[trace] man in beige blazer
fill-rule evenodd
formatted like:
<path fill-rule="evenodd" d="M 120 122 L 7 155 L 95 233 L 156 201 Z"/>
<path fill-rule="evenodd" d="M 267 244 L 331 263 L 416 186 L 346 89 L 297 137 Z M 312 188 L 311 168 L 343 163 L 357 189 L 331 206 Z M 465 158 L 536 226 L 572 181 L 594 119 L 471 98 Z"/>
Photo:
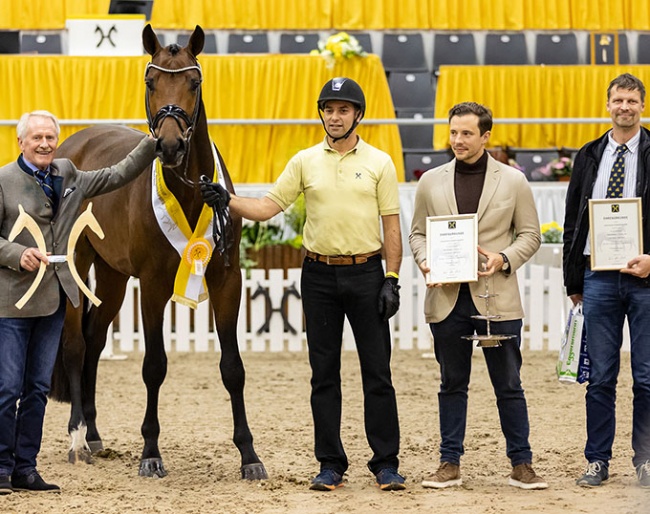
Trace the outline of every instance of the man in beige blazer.
<path fill-rule="evenodd" d="M 486 314 L 485 299 L 476 297 L 486 291 L 485 280 L 494 296 L 490 298 L 490 314 L 500 315 L 499 321 L 491 321 L 491 334 L 514 334 L 499 347 L 484 347 L 483 353 L 496 396 L 501 425 L 507 443 L 506 452 L 512 466 L 509 484 L 524 489 L 542 489 L 548 486 L 531 468 L 532 454 L 529 442 L 529 426 L 526 402 L 521 384 L 520 371 L 522 360 L 520 345 L 523 311 L 515 271 L 531 258 L 541 244 L 540 227 L 531 189 L 525 177 L 520 171 L 494 160 L 486 150 L 492 126 L 492 115 L 489 109 L 472 101 L 455 105 L 449 112 L 450 142 L 455 158 L 449 163 L 426 172 L 419 181 L 416 193 L 410 240 L 410 245 L 416 262 L 425 276 L 430 271 L 426 258 L 426 217 L 431 216 L 444 216 L 476 213 L 478 218 L 478 243 L 479 281 L 466 283 L 429 284 L 425 300 L 425 316 L 434 337 L 434 349 L 441 373 L 441 384 L 438 396 L 441 438 L 439 470 L 422 482 L 423 487 L 442 488 L 461 484 L 460 459 L 463 454 L 473 342 L 462 336 L 486 333 L 486 322 L 472 317 Z"/>
<path fill-rule="evenodd" d="M 79 214 L 82 203 L 87 198 L 114 190 L 137 177 L 154 160 L 155 142 L 146 136 L 123 161 L 109 168 L 82 173 L 67 159 L 54 159 L 59 137 L 59 125 L 56 118 L 46 110 L 23 114 L 17 126 L 18 143 L 22 152 L 16 161 L 0 168 L 0 494 L 8 494 L 16 490 L 59 492 L 58 486 L 44 482 L 36 469 L 36 459 L 40 449 L 44 414 L 65 313 L 66 297 L 75 306 L 79 306 L 79 291 L 66 262 L 49 263 L 48 255 L 65 253 L 72 227 Z M 19 204 L 37 224 L 44 237 L 47 253 L 43 255 L 29 232 L 25 229 L 11 242 L 8 237 L 19 215 Z M 41 262 L 48 265 L 44 276 L 36 292 L 21 310 L 15 306 L 33 282 Z"/>

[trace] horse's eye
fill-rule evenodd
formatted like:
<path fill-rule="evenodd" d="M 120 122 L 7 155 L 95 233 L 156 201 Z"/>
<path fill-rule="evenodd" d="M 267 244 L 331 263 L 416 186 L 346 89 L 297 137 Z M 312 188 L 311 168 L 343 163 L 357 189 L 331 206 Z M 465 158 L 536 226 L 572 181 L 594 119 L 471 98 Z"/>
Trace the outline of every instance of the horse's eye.
<path fill-rule="evenodd" d="M 201 82 L 199 79 L 193 79 L 191 82 L 191 89 L 192 91 L 196 91 L 200 86 Z"/>
<path fill-rule="evenodd" d="M 153 91 L 154 87 L 153 86 L 153 80 L 149 78 L 147 78 L 146 80 L 145 78 L 145 83 L 148 90 Z"/>

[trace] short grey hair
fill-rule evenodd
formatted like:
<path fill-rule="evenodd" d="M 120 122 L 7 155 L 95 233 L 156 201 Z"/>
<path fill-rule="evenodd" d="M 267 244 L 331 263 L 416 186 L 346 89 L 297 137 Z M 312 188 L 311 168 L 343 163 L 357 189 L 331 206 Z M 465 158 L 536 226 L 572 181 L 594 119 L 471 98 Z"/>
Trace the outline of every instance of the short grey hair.
<path fill-rule="evenodd" d="M 24 113 L 21 117 L 16 128 L 18 139 L 24 139 L 26 135 L 29 119 L 32 117 L 42 117 L 51 119 L 55 126 L 55 131 L 58 138 L 60 134 L 60 126 L 58 120 L 55 115 L 45 110 L 37 110 L 32 112 Z"/>

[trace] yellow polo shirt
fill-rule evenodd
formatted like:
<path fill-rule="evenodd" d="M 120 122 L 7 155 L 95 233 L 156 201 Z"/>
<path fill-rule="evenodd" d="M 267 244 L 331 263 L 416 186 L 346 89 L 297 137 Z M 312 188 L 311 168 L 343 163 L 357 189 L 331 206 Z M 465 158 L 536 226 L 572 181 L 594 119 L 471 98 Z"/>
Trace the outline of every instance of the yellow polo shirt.
<path fill-rule="evenodd" d="M 388 154 L 368 144 L 359 138 L 357 145 L 343 156 L 330 147 L 325 137 L 323 142 L 299 152 L 291 159 L 274 185 L 266 196 L 279 205 L 284 212 L 302 192 L 305 196 L 306 220 L 303 235 L 303 244 L 307 250 L 324 255 L 355 255 L 379 250 L 382 245 L 379 216 L 399 214 L 399 197 L 397 177 L 394 164 Z"/>

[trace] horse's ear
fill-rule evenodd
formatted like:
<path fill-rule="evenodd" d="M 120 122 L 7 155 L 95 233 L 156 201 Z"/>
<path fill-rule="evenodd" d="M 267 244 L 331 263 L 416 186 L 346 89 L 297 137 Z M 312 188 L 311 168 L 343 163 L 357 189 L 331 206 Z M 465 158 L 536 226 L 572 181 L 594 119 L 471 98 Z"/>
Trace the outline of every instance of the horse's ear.
<path fill-rule="evenodd" d="M 142 39 L 143 37 L 143 45 L 146 51 L 152 56 L 162 48 L 159 41 L 150 24 L 147 24 L 143 30 Z"/>
<path fill-rule="evenodd" d="M 203 49 L 205 40 L 205 35 L 203 29 L 197 24 L 194 31 L 191 35 L 188 42 L 187 47 L 194 57 L 198 56 Z"/>

